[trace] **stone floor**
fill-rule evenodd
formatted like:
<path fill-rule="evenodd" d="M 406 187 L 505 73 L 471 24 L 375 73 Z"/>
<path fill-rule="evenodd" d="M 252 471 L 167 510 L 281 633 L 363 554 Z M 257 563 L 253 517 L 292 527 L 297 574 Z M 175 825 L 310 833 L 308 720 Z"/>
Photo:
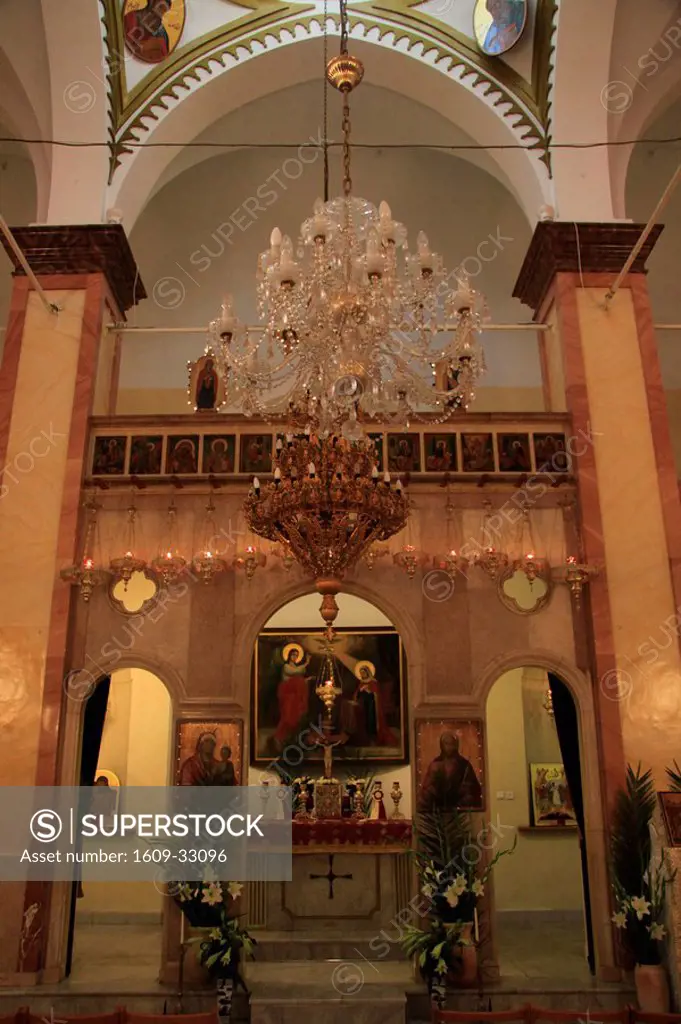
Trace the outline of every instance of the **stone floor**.
<path fill-rule="evenodd" d="M 71 990 L 89 989 L 93 986 L 124 985 L 132 990 L 147 989 L 156 984 L 161 954 L 161 929 L 159 925 L 141 925 L 125 926 L 108 924 L 80 925 L 76 929 L 72 975 L 64 984 Z M 591 980 L 586 960 L 583 930 L 580 920 L 505 920 L 502 914 L 498 926 L 498 947 L 501 977 L 503 982 L 540 981 L 556 981 L 585 985 Z M 329 947 L 328 960 L 340 959 L 339 952 Z M 290 959 L 307 959 L 292 953 Z M 277 964 L 267 965 L 276 970 Z"/>
<path fill-rule="evenodd" d="M 246 978 L 253 991 L 250 1024 L 302 1024 L 302 1017 L 318 1020 L 321 1012 L 327 1024 L 346 1021 L 350 1002 L 357 1022 L 370 1021 L 374 1024 L 393 1024 L 405 1020 L 426 1020 L 429 1011 L 422 983 L 413 979 L 411 965 L 396 959 L 373 962 L 358 954 L 353 960 L 346 950 L 302 941 L 299 951 L 286 962 L 276 962 L 265 955 L 247 967 Z M 30 995 L 35 1013 L 60 1005 L 74 1013 L 106 1012 L 121 1004 L 142 1012 L 176 1012 L 178 993 L 157 983 L 161 952 L 161 929 L 159 925 L 79 924 L 76 930 L 72 975 L 58 986 L 42 987 Z M 501 980 L 485 994 L 484 1003 L 491 997 L 494 1010 L 509 1008 L 530 1001 L 549 1007 L 583 1009 L 587 1007 L 616 1008 L 632 998 L 618 986 L 601 986 L 590 974 L 585 960 L 583 930 L 580 921 L 502 918 L 497 925 Z M 186 1013 L 208 1008 L 212 997 L 209 992 L 186 994 L 183 1006 Z M 0 994 L 0 1014 L 26 1004 L 26 993 L 6 991 Z M 481 1007 L 477 990 L 456 995 L 456 1008 L 473 1010 Z M 237 1019 L 245 1020 L 248 1009 L 245 999 Z M 309 1004 L 309 1014 L 300 1014 L 301 1000 Z M 275 934 L 263 938 L 263 954 Z M 310 962 L 312 948 L 319 960 Z"/>

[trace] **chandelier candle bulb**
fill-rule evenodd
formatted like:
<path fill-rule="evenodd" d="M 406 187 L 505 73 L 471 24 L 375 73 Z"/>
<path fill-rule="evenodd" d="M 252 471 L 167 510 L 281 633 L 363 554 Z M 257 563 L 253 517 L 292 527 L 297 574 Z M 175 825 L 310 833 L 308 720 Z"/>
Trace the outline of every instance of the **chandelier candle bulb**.
<path fill-rule="evenodd" d="M 256 496 L 259 495 L 260 491 L 260 482 L 258 478 L 254 476 L 253 483 L 253 489 Z"/>
<path fill-rule="evenodd" d="M 277 467 L 274 472 L 274 481 L 277 486 L 281 483 L 281 470 Z"/>
<path fill-rule="evenodd" d="M 315 477 L 316 472 L 314 463 L 310 462 L 308 466 L 308 474 L 311 479 L 314 479 Z"/>
<path fill-rule="evenodd" d="M 390 473 L 388 471 L 384 471 L 383 481 L 386 486 L 390 487 L 391 481 Z"/>
<path fill-rule="evenodd" d="M 378 482 L 379 472 L 378 474 L 378 469 L 376 465 L 375 464 L 372 468 L 371 474 L 372 480 L 376 483 Z"/>

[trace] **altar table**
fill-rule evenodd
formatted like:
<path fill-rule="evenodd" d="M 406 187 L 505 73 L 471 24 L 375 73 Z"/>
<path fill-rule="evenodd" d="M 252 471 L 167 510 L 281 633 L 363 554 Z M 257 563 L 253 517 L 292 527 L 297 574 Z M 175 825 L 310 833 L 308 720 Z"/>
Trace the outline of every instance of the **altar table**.
<path fill-rule="evenodd" d="M 412 822 L 405 819 L 399 819 L 355 821 L 350 819 L 332 819 L 320 820 L 293 820 L 292 825 L 293 854 L 314 854 L 343 852 L 357 854 L 401 854 L 411 849 L 412 831 Z"/>

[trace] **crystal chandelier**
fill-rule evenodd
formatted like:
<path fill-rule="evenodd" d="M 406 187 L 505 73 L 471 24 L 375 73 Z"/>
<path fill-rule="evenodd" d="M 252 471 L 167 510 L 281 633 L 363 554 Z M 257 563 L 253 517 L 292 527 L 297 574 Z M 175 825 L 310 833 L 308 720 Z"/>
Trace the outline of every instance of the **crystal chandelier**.
<path fill-rule="evenodd" d="M 343 195 L 326 202 L 318 199 L 296 242 L 276 228 L 271 233 L 270 248 L 260 255 L 256 274 L 260 326 L 248 329 L 237 317 L 230 296 L 224 302 L 221 314 L 209 327 L 209 341 L 227 385 L 227 404 L 240 408 L 247 415 L 281 417 L 291 400 L 305 399 L 306 411 L 322 432 L 336 430 L 352 441 L 362 436 L 357 420 L 376 418 L 402 426 L 424 414 L 440 422 L 473 400 L 478 377 L 484 370 L 484 357 L 478 337 L 486 312 L 485 303 L 463 274 L 448 273 L 423 232 L 418 233 L 415 252 L 408 249 L 406 227 L 394 219 L 386 201 L 376 206 L 352 194 L 349 95 L 363 79 L 363 65 L 347 52 L 347 0 L 340 0 L 341 53 L 327 63 L 326 78 L 343 96 Z M 443 368 L 442 380 L 434 385 L 431 370 L 435 366 Z"/>
<path fill-rule="evenodd" d="M 379 476 L 373 442 L 368 438 L 351 441 L 337 434 L 322 434 L 308 425 L 303 435 L 287 434 L 284 442 L 279 438 L 275 449 L 273 478 L 262 484 L 256 477 L 243 506 L 248 527 L 257 535 L 281 545 L 315 581 L 317 589 L 323 595 L 322 616 L 330 627 L 338 612 L 335 598 L 345 574 L 375 542 L 386 540 L 404 527 L 409 515 L 409 502 L 399 481 L 393 487 L 389 473 Z"/>

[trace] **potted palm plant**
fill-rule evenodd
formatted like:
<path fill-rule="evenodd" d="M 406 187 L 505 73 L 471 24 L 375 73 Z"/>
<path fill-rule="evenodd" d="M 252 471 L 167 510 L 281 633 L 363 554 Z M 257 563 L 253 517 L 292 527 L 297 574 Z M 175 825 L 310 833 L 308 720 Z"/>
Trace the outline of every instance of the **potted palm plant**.
<path fill-rule="evenodd" d="M 252 955 L 256 941 L 240 923 L 239 917 L 235 912 L 237 903 L 244 886 L 237 882 L 201 881 L 179 883 L 172 888 L 173 897 L 191 926 L 203 930 L 204 934 L 191 938 L 190 942 L 197 945 L 197 960 L 217 982 L 217 1009 L 219 1021 L 227 1023 L 231 1020 L 232 999 L 235 986 L 241 985 L 244 991 L 248 991 L 240 972 L 240 964 L 243 955 Z"/>
<path fill-rule="evenodd" d="M 656 805 L 656 794 L 651 770 L 642 774 L 640 764 L 636 770 L 628 765 L 625 786 L 616 795 L 612 824 L 610 845 L 613 893 L 615 908 L 612 919 L 620 934 L 623 947 L 633 962 L 637 997 L 643 1012 L 669 1012 L 669 987 L 663 960 L 665 896 L 666 887 L 673 879 L 662 854 L 658 857 L 653 856 L 650 828 Z"/>
<path fill-rule="evenodd" d="M 404 927 L 401 943 L 408 956 L 415 956 L 420 972 L 428 987 L 432 1002 L 441 1009 L 445 1004 L 447 987 L 469 987 L 476 983 L 478 974 L 477 951 L 477 906 L 485 891 L 485 886 L 497 861 L 516 848 L 498 851 L 484 867 L 480 865 L 482 852 L 473 839 L 470 819 L 467 814 L 454 811 L 420 815 L 416 823 L 417 848 L 414 852 L 421 885 L 421 893 L 431 902 L 426 928 L 410 925 Z M 471 851 L 478 851 L 472 859 Z"/>

